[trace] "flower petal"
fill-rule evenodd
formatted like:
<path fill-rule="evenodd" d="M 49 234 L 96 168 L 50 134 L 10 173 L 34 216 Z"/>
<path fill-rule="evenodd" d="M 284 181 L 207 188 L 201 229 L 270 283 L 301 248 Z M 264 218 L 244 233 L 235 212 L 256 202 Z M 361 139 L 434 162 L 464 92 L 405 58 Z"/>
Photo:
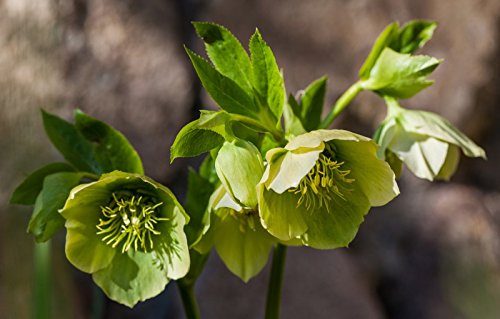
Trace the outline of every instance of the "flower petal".
<path fill-rule="evenodd" d="M 457 169 L 460 157 L 460 154 L 458 146 L 454 145 L 449 145 L 448 153 L 446 157 L 446 159 L 438 174 L 437 176 L 436 174 L 436 179 L 447 180 L 449 180 L 456 170 Z"/>
<path fill-rule="evenodd" d="M 251 143 L 241 140 L 236 140 L 232 142 L 225 142 L 219 151 L 215 163 L 216 170 L 219 178 L 226 189 L 235 199 L 239 203 L 247 207 L 256 207 L 257 203 L 257 199 L 255 187 L 259 182 L 264 171 L 263 164 L 259 150 Z"/>
<path fill-rule="evenodd" d="M 220 214 L 219 221 L 214 239 L 216 251 L 230 271 L 246 282 L 259 273 L 266 264 L 268 260 L 270 251 L 276 240 L 265 231 L 262 227 L 259 219 L 255 216 L 250 216 L 231 214 L 231 209 L 221 209 L 224 213 Z"/>
<path fill-rule="evenodd" d="M 157 228 L 161 233 L 160 238 L 155 238 L 154 243 L 155 247 L 154 251 L 155 259 L 161 263 L 163 269 L 168 277 L 172 279 L 178 279 L 184 277 L 188 272 L 190 264 L 189 250 L 186 236 L 183 230 L 186 223 L 184 216 L 178 206 L 174 206 L 173 208 L 169 209 L 170 213 L 169 217 L 170 221 L 157 224 Z"/>
<path fill-rule="evenodd" d="M 155 260 L 151 254 L 140 252 L 134 252 L 130 249 L 129 253 L 124 254 L 120 253 L 116 254 L 111 264 L 107 267 L 93 274 L 93 278 L 96 284 L 101 287 L 109 298 L 132 308 L 137 303 L 155 296 L 162 292 L 169 281 L 164 270 L 155 264 Z"/>
<path fill-rule="evenodd" d="M 406 110 L 399 115 L 406 130 L 423 135 L 428 135 L 456 145 L 460 147 L 466 156 L 473 157 L 479 157 L 486 158 L 485 151 L 460 131 L 446 119 L 436 114 L 430 112 Z"/>
<path fill-rule="evenodd" d="M 297 187 L 299 184 L 301 179 L 312 169 L 319 157 L 319 154 L 324 150 L 324 145 L 322 142 L 321 145 L 314 149 L 307 149 L 307 151 L 301 152 L 293 151 L 289 151 L 285 153 L 279 153 L 268 165 L 266 169 L 267 173 L 264 173 L 264 176 L 270 176 L 265 183 L 266 188 L 274 190 L 276 193 L 281 194 L 290 188 Z"/>
<path fill-rule="evenodd" d="M 303 212 L 306 214 L 304 218 L 308 227 L 306 233 L 301 236 L 304 244 L 319 249 L 331 249 L 339 247 L 346 247 L 354 238 L 359 228 L 359 226 L 364 220 L 364 215 L 370 210 L 370 203 L 361 190 L 353 185 L 355 188 L 350 192 L 343 192 L 345 200 L 336 195 L 332 196 L 332 200 L 328 202 L 329 210 L 324 206 L 313 211 L 309 211 Z"/>
<path fill-rule="evenodd" d="M 336 147 L 336 156 L 344 162 L 341 169 L 350 169 L 349 178 L 355 178 L 353 185 L 360 188 L 368 199 L 371 206 L 381 206 L 386 204 L 399 194 L 399 189 L 396 182 L 394 173 L 390 167 L 385 161 L 378 158 L 376 154 L 377 150 L 377 145 L 372 141 L 362 141 L 356 142 L 348 141 L 336 140 L 332 142 Z"/>
<path fill-rule="evenodd" d="M 322 129 L 309 132 L 298 136 L 292 139 L 285 147 L 286 149 L 291 150 L 296 150 L 302 148 L 318 148 L 321 144 L 321 142 L 326 142 L 332 140 L 350 140 L 354 141 L 365 140 L 370 140 L 365 137 L 349 131 L 343 130 L 338 130 L 336 129 L 332 130 Z"/>
<path fill-rule="evenodd" d="M 448 143 L 432 138 L 427 138 L 426 136 L 410 133 L 405 134 L 400 134 L 393 142 L 390 146 L 390 150 L 394 152 L 417 177 L 426 179 L 432 181 L 439 172 L 445 161 L 448 150 Z"/>
<path fill-rule="evenodd" d="M 90 226 L 86 228 L 82 227 L 67 227 L 66 243 L 65 248 L 65 252 L 68 259 L 75 267 L 84 272 L 93 273 L 106 267 L 111 263 L 115 255 L 116 250 L 106 244 L 96 235 L 95 224 L 92 224 L 94 227 L 93 233 L 90 233 Z"/>
<path fill-rule="evenodd" d="M 260 184 L 257 188 L 259 199 L 259 212 L 262 224 L 267 231 L 276 237 L 285 241 L 293 239 L 303 234 L 307 229 L 307 225 L 304 219 L 308 212 L 303 206 L 297 207 L 299 196 L 290 192 L 286 191 L 281 194 L 277 193 L 271 189 L 267 190 L 265 186 Z"/>

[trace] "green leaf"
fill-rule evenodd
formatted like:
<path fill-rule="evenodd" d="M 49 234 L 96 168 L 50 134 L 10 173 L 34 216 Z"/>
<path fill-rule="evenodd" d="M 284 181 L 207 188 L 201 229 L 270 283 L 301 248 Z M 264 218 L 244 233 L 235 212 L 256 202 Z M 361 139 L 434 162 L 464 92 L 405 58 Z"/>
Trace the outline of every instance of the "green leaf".
<path fill-rule="evenodd" d="M 75 113 L 75 126 L 80 133 L 88 140 L 94 143 L 95 149 L 95 156 L 101 167 L 104 172 L 110 172 L 116 170 L 133 173 L 143 174 L 144 172 L 141 160 L 138 154 L 126 138 L 118 131 L 109 125 L 87 115 L 78 109 Z"/>
<path fill-rule="evenodd" d="M 394 22 L 387 26 L 378 37 L 375 42 L 370 53 L 369 54 L 359 72 L 360 79 L 364 80 L 369 78 L 371 70 L 377 61 L 381 53 L 387 46 L 391 42 L 393 37 L 395 37 L 398 31 L 398 23 Z"/>
<path fill-rule="evenodd" d="M 82 171 L 92 172 L 100 175 L 102 171 L 98 163 L 94 157 L 94 149 L 92 144 L 86 140 L 82 134 L 70 123 L 62 119 L 43 110 L 42 109 L 42 114 L 45 131 L 55 147 L 59 150 L 66 160 Z"/>
<path fill-rule="evenodd" d="M 83 173 L 67 172 L 60 172 L 47 176 L 44 180 L 42 189 L 36 200 L 33 214 L 30 220 L 28 228 L 28 232 L 34 235 L 37 242 L 42 242 L 46 241 L 52 237 L 56 231 L 63 227 L 64 223 L 64 219 L 57 210 L 63 207 L 68 197 L 71 190 L 80 183 Z"/>
<path fill-rule="evenodd" d="M 258 118 L 259 111 L 252 99 L 237 83 L 220 73 L 205 60 L 195 53 L 187 48 L 185 48 L 187 53 L 190 58 L 195 69 L 203 85 L 211 97 L 218 103 L 221 108 L 230 113 L 245 115 L 254 118 Z"/>
<path fill-rule="evenodd" d="M 226 140 L 230 140 L 234 139 L 231 125 L 232 119 L 230 114 L 224 111 L 217 111 L 201 110 L 200 113 L 201 113 L 200 118 L 198 124 L 198 129 L 204 129 L 212 131 L 220 135 Z"/>
<path fill-rule="evenodd" d="M 220 73 L 236 82 L 239 86 L 249 94 L 253 93 L 252 84 L 252 66 L 247 53 L 238 40 L 229 30 L 222 26 L 213 23 L 203 22 L 193 22 L 197 34 L 204 40 L 207 53 L 210 59 L 213 63 L 215 67 Z"/>
<path fill-rule="evenodd" d="M 170 161 L 172 162 L 179 157 L 193 157 L 201 154 L 219 146 L 224 142 L 224 138 L 220 134 L 208 129 L 199 129 L 199 119 L 186 124 L 177 135 L 171 147 Z"/>
<path fill-rule="evenodd" d="M 219 182 L 215 167 L 215 159 L 210 154 L 205 157 L 205 158 L 201 164 L 199 170 L 199 175 L 203 178 L 211 183 L 215 188 Z"/>
<path fill-rule="evenodd" d="M 259 31 L 257 29 L 251 39 L 249 44 L 254 75 L 254 86 L 259 95 L 263 98 L 278 121 L 280 119 L 284 108 L 286 96 L 283 77 L 277 65 L 275 58 L 271 49 L 263 39 Z"/>
<path fill-rule="evenodd" d="M 392 38 L 392 40 L 388 46 L 397 52 L 402 53 L 412 53 L 425 45 L 432 37 L 435 30 L 437 26 L 437 23 L 433 21 L 419 20 L 414 20 L 407 23 L 402 27 L 398 31 L 398 35 Z"/>
<path fill-rule="evenodd" d="M 186 211 L 190 217 L 190 221 L 184 230 L 188 240 L 189 246 L 195 245 L 200 239 L 203 234 L 207 231 L 210 224 L 210 216 L 208 213 L 207 207 L 209 199 L 215 188 L 215 186 L 208 180 L 199 175 L 195 170 L 189 168 L 188 179 L 188 184 L 186 198 L 184 204 Z"/>
<path fill-rule="evenodd" d="M 369 78 L 371 71 L 384 49 L 388 47 L 399 53 L 412 53 L 424 46 L 426 42 L 432 38 L 433 33 L 437 26 L 436 22 L 423 20 L 412 20 L 400 28 L 398 23 L 395 22 L 387 26 L 379 36 L 375 42 L 369 55 L 368 56 L 359 72 L 360 79 L 365 80 Z"/>
<path fill-rule="evenodd" d="M 51 163 L 37 170 L 32 173 L 16 188 L 11 197 L 10 202 L 12 204 L 31 205 L 35 204 L 35 201 L 43 186 L 43 182 L 46 176 L 56 173 L 61 172 L 73 172 L 75 169 L 70 165 L 66 163 Z"/>
<path fill-rule="evenodd" d="M 293 95 L 289 94 L 288 102 L 285 107 L 284 114 L 285 131 L 287 135 L 296 136 L 301 134 L 306 133 L 306 131 L 302 123 L 300 115 L 300 106 Z"/>
<path fill-rule="evenodd" d="M 300 110 L 294 110 L 294 113 L 300 114 L 300 119 L 303 124 L 306 131 L 311 131 L 317 129 L 321 121 L 321 116 L 323 108 L 325 98 L 327 81 L 327 77 L 322 77 L 312 83 L 305 89 L 304 93 L 301 98 L 300 103 Z"/>
<path fill-rule="evenodd" d="M 409 98 L 425 88 L 433 84 L 433 81 L 426 78 L 442 61 L 432 57 L 419 55 L 420 56 L 412 56 L 408 54 L 400 54 L 391 49 L 386 48 L 381 54 L 376 63 L 371 70 L 369 78 L 361 82 L 361 86 L 365 89 L 375 91 L 382 95 L 388 95 L 397 98 Z"/>

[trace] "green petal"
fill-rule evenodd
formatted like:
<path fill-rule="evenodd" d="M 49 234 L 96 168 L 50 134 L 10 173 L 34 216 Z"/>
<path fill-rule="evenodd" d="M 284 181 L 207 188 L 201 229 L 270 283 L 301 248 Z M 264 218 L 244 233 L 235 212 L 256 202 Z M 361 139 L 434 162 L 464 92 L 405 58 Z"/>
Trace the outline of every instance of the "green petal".
<path fill-rule="evenodd" d="M 446 119 L 436 114 L 430 112 L 406 110 L 406 111 L 400 113 L 400 118 L 405 128 L 405 130 L 419 134 L 432 136 L 433 137 L 456 145 L 460 147 L 466 156 L 473 157 L 479 157 L 486 158 L 485 151 L 454 126 Z"/>
<path fill-rule="evenodd" d="M 67 231 L 65 251 L 68 259 L 75 267 L 84 272 L 89 273 L 93 273 L 106 267 L 111 263 L 115 255 L 116 250 L 106 244 L 95 234 L 96 230 L 92 235 L 90 232 L 92 227 L 84 227 L 68 227 Z M 94 229 L 96 224 L 92 224 Z"/>
<path fill-rule="evenodd" d="M 334 195 L 329 203 L 329 211 L 324 206 L 313 211 L 308 211 L 304 212 L 307 225 L 307 232 L 301 236 L 304 244 L 319 249 L 330 249 L 347 246 L 354 238 L 359 228 L 364 219 L 364 215 L 369 211 L 370 203 L 361 190 L 353 184 L 354 188 L 351 192 L 342 192 L 346 200 Z"/>
<path fill-rule="evenodd" d="M 222 213 L 216 230 L 215 239 L 215 247 L 217 252 L 230 271 L 246 282 L 260 272 L 266 264 L 269 257 L 269 253 L 276 240 L 267 233 L 262 227 L 258 218 L 254 216 L 231 214 L 229 209 L 220 209 L 225 212 Z"/>
<path fill-rule="evenodd" d="M 152 254 L 131 251 L 127 254 L 116 254 L 111 264 L 107 267 L 93 274 L 93 278 L 96 284 L 101 287 L 109 298 L 132 308 L 137 303 L 153 297 L 162 292 L 169 281 L 164 271 L 156 265 Z"/>
<path fill-rule="evenodd" d="M 289 151 L 285 153 L 277 153 L 277 155 L 272 158 L 267 167 L 262 180 L 267 188 L 280 194 L 291 188 L 299 186 L 300 181 L 312 168 L 315 164 L 324 148 L 324 144 L 322 143 L 316 149 L 306 149 L 302 152 L 296 151 Z M 264 179 L 265 176 L 268 179 Z"/>
<path fill-rule="evenodd" d="M 279 239 L 287 241 L 295 238 L 303 234 L 307 229 L 307 225 L 304 217 L 310 213 L 303 207 L 305 206 L 297 207 L 299 196 L 290 192 L 286 191 L 281 194 L 277 193 L 271 189 L 267 190 L 265 186 L 261 184 L 257 188 L 259 196 L 259 212 L 262 224 L 267 231 Z"/>
<path fill-rule="evenodd" d="M 322 129 L 309 132 L 298 136 L 292 139 L 285 147 L 286 149 L 291 150 L 297 150 L 301 148 L 316 148 L 320 147 L 322 142 L 326 142 L 332 140 L 350 140 L 355 141 L 364 140 L 366 141 L 370 139 L 360 135 L 344 130 L 330 130 Z"/>
<path fill-rule="evenodd" d="M 385 159 L 386 150 L 394 137 L 397 134 L 398 130 L 397 124 L 394 118 L 390 117 L 380 124 L 375 133 L 373 139 L 380 146 L 377 151 L 377 156 L 381 159 Z"/>
<path fill-rule="evenodd" d="M 257 203 L 257 199 L 255 187 L 259 182 L 262 176 L 264 169 L 262 159 L 259 150 L 251 143 L 241 140 L 236 140 L 232 142 L 225 142 L 217 156 L 215 164 L 217 175 L 226 189 L 235 199 L 239 203 L 247 207 L 256 207 Z"/>
<path fill-rule="evenodd" d="M 436 177 L 436 179 L 447 180 L 449 180 L 451 177 L 455 172 L 458 166 L 460 155 L 459 149 L 457 146 L 453 145 L 449 145 L 448 153 L 446 157 L 446 159 L 439 173 Z"/>
<path fill-rule="evenodd" d="M 405 134 L 400 134 L 393 142 L 390 146 L 390 150 L 396 154 L 417 177 L 426 179 L 430 181 L 434 180 L 434 177 L 438 174 L 445 162 L 448 151 L 449 144 L 439 140 L 420 135 L 409 133 Z"/>
<path fill-rule="evenodd" d="M 155 238 L 155 243 L 154 241 L 156 258 L 161 264 L 163 269 L 168 277 L 174 279 L 178 279 L 183 277 L 188 273 L 190 262 L 188 245 L 186 236 L 183 230 L 186 221 L 179 207 L 175 206 L 170 211 L 169 217 L 172 221 L 158 224 L 158 229 L 161 233 L 160 238 Z"/>
<path fill-rule="evenodd" d="M 385 159 L 385 160 L 389 165 L 393 171 L 395 175 L 396 179 L 398 179 L 401 177 L 403 168 L 403 162 L 398 158 L 396 154 L 395 154 L 389 150 L 386 150 Z"/>
<path fill-rule="evenodd" d="M 336 140 L 332 143 L 336 146 L 337 152 L 337 158 L 345 162 L 341 169 L 348 169 L 351 171 L 348 177 L 356 179 L 354 182 L 357 187 L 360 187 L 370 202 L 371 206 L 381 206 L 386 204 L 399 194 L 399 189 L 396 183 L 394 174 L 391 168 L 384 160 L 378 159 L 376 155 L 377 149 L 377 145 L 372 141 L 361 141 L 357 142 Z"/>
<path fill-rule="evenodd" d="M 60 212 L 66 220 L 65 225 L 67 230 L 65 251 L 68 259 L 76 268 L 88 273 L 92 273 L 109 265 L 115 253 L 114 249 L 104 243 L 97 234 L 96 224 L 97 226 L 101 212 L 100 206 L 107 204 L 111 195 L 107 189 L 98 186 L 97 182 L 85 184 L 75 187 L 71 192 L 66 204 Z"/>

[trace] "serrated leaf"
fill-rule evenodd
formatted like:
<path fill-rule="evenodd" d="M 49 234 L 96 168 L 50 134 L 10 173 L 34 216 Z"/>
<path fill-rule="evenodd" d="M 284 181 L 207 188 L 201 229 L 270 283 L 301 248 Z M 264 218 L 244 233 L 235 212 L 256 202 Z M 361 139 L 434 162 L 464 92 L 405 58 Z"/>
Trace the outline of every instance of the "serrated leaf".
<path fill-rule="evenodd" d="M 109 125 L 87 115 L 78 109 L 75 113 L 75 126 L 80 133 L 88 140 L 92 142 L 95 148 L 95 156 L 101 167 L 103 172 L 110 172 L 116 170 L 133 173 L 144 174 L 142 162 L 136 151 L 129 142 L 124 135 Z"/>
<path fill-rule="evenodd" d="M 54 115 L 42 110 L 43 123 L 46 132 L 53 145 L 57 148 L 67 161 L 80 170 L 101 174 L 102 172 L 99 164 L 94 157 L 94 149 L 92 144 L 86 140 L 82 134 L 70 123 Z"/>
<path fill-rule="evenodd" d="M 253 68 L 254 87 L 262 99 L 263 98 L 269 108 L 277 119 L 280 119 L 283 112 L 286 96 L 283 77 L 278 67 L 273 53 L 271 49 L 263 39 L 259 31 L 257 29 L 252 37 L 251 37 L 249 46 L 251 54 L 251 60 Z"/>
<path fill-rule="evenodd" d="M 210 197 L 216 187 L 208 180 L 204 178 L 191 168 L 190 167 L 188 175 L 188 184 L 186 198 L 184 205 L 186 211 L 190 217 L 190 222 L 184 228 L 188 241 L 190 247 L 198 242 L 202 235 L 207 231 L 210 224 L 210 216 L 208 212 L 207 207 Z"/>
<path fill-rule="evenodd" d="M 322 77 L 312 83 L 305 89 L 304 93 L 301 98 L 300 103 L 300 115 L 301 121 L 304 127 L 307 131 L 311 131 L 317 129 L 321 121 L 321 116 L 323 108 L 325 98 L 327 81 L 327 77 Z"/>
<path fill-rule="evenodd" d="M 198 119 L 185 125 L 177 135 L 171 147 L 170 160 L 172 162 L 179 157 L 193 157 L 201 154 L 219 146 L 224 142 L 224 138 L 220 134 L 208 129 L 200 129 L 198 125 L 200 120 Z"/>
<path fill-rule="evenodd" d="M 193 22 L 197 34 L 203 39 L 208 56 L 218 71 L 235 82 L 244 90 L 249 94 L 252 94 L 252 66 L 247 53 L 238 40 L 229 30 L 222 26 L 213 23 L 203 22 Z"/>
<path fill-rule="evenodd" d="M 369 54 L 359 72 L 359 76 L 362 80 L 366 79 L 370 76 L 370 72 L 373 67 L 377 61 L 377 60 L 381 53 L 387 46 L 391 42 L 393 37 L 397 35 L 398 29 L 398 24 L 399 23 L 395 22 L 388 25 L 377 38 Z"/>
<path fill-rule="evenodd" d="M 290 94 L 289 96 L 287 105 L 285 106 L 284 115 L 285 131 L 287 135 L 297 136 L 306 132 L 301 120 L 300 115 L 300 106 L 293 95 Z"/>
<path fill-rule="evenodd" d="M 435 30 L 437 26 L 437 23 L 433 21 L 419 20 L 414 20 L 407 23 L 399 29 L 397 36 L 392 38 L 392 42 L 388 46 L 397 52 L 402 53 L 412 53 L 425 45 L 432 37 Z"/>
<path fill-rule="evenodd" d="M 71 190 L 80 183 L 83 173 L 71 172 L 61 172 L 47 176 L 44 180 L 43 187 L 36 200 L 34 210 L 28 226 L 28 232 L 34 235 L 37 242 L 44 242 L 51 238 L 64 224 L 64 219 L 57 210 L 63 207 Z"/>
<path fill-rule="evenodd" d="M 410 97 L 427 87 L 433 84 L 433 80 L 428 80 L 427 76 L 434 71 L 441 61 L 433 57 L 421 55 L 415 56 L 398 53 L 387 47 L 381 54 L 371 71 L 368 79 L 361 82 L 361 86 L 365 89 L 375 91 L 380 94 L 402 99 Z"/>
<path fill-rule="evenodd" d="M 195 53 L 187 48 L 186 51 L 191 60 L 194 67 L 204 87 L 212 98 L 215 100 L 222 109 L 230 113 L 245 115 L 254 118 L 258 118 L 259 111 L 252 99 L 238 84 L 215 69 L 212 65 Z"/>
<path fill-rule="evenodd" d="M 397 22 L 392 23 L 386 27 L 378 37 L 374 44 L 370 53 L 364 63 L 359 72 L 360 79 L 364 80 L 368 79 L 369 75 L 377 60 L 386 47 L 388 47 L 399 53 L 412 53 L 424 46 L 426 42 L 430 40 L 437 25 L 436 22 L 424 20 L 412 20 L 400 28 Z"/>
<path fill-rule="evenodd" d="M 11 197 L 10 202 L 12 204 L 31 205 L 35 204 L 36 199 L 38 195 L 42 189 L 44 180 L 46 176 L 56 173 L 61 172 L 73 172 L 75 169 L 70 165 L 66 163 L 51 163 L 37 170 L 32 173 L 16 188 Z"/>
<path fill-rule="evenodd" d="M 232 120 L 230 114 L 224 111 L 215 111 L 201 110 L 200 118 L 197 127 L 200 129 L 204 129 L 212 131 L 218 134 L 227 140 L 232 140 L 232 134 L 230 124 Z"/>

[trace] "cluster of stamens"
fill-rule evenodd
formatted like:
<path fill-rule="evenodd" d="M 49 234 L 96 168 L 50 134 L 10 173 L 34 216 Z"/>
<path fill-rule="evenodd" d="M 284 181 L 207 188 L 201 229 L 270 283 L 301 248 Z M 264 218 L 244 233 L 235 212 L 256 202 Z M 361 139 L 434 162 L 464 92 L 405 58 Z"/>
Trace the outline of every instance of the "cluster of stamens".
<path fill-rule="evenodd" d="M 342 170 L 341 167 L 344 163 L 331 159 L 335 157 L 332 146 L 327 144 L 324 152 L 320 154 L 315 166 L 302 179 L 297 187 L 291 188 L 287 191 L 300 195 L 297 203 L 297 207 L 304 205 L 309 210 L 325 206 L 328 212 L 330 205 L 327 204 L 333 199 L 333 195 L 345 200 L 345 195 L 341 192 L 350 190 L 345 188 L 345 184 L 350 184 L 356 180 L 348 178 L 347 175 L 350 174 L 350 170 Z"/>
<path fill-rule="evenodd" d="M 97 234 L 102 236 L 103 241 L 114 248 L 121 244 L 122 246 L 121 251 L 125 254 L 132 246 L 136 252 L 140 249 L 143 251 L 152 251 L 154 246 L 153 236 L 157 236 L 161 234 L 155 227 L 160 222 L 168 221 L 170 218 L 163 218 L 158 216 L 157 208 L 164 203 L 155 201 L 153 197 L 146 195 L 133 195 L 128 192 L 112 193 L 112 198 L 108 205 L 101 207 L 102 216 L 99 220 L 99 224 L 96 226 L 98 230 Z"/>

